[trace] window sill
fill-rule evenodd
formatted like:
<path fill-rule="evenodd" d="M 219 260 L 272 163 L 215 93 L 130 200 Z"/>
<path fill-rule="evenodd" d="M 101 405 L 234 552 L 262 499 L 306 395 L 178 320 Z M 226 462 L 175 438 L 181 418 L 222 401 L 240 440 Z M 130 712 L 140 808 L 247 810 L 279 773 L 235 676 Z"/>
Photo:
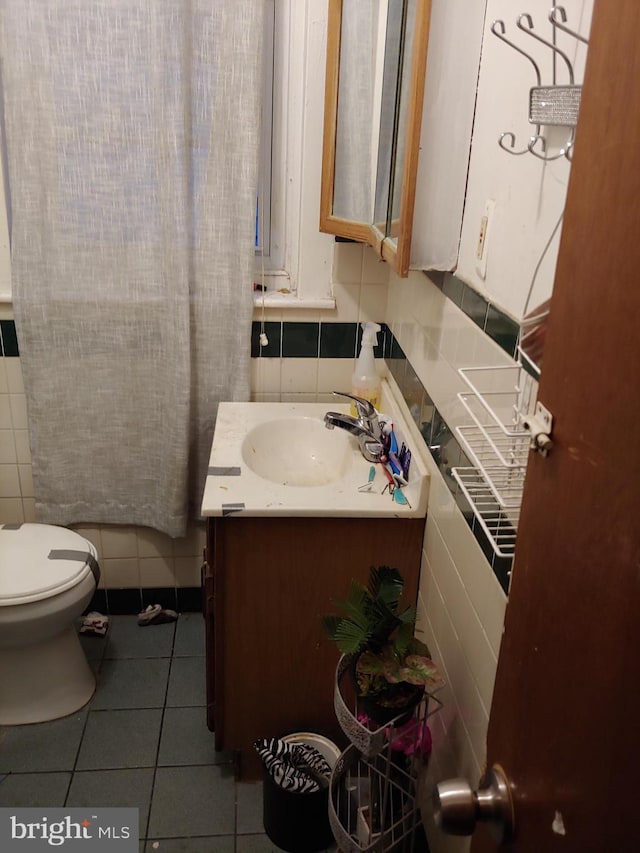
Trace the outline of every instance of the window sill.
<path fill-rule="evenodd" d="M 264 307 L 271 309 L 275 308 L 286 310 L 296 309 L 335 310 L 336 304 L 334 297 L 313 297 L 301 298 L 292 293 L 268 292 L 264 294 Z M 0 319 L 13 319 L 13 311 L 11 298 L 9 294 L 0 293 Z M 263 304 L 262 293 L 256 292 L 253 296 L 254 308 L 261 308 Z"/>
<path fill-rule="evenodd" d="M 293 293 L 269 292 L 264 293 L 264 295 L 260 292 L 255 292 L 253 296 L 254 308 L 260 308 L 263 306 L 270 309 L 276 308 L 281 309 L 312 309 L 333 310 L 336 306 L 334 297 L 299 297 Z"/>
<path fill-rule="evenodd" d="M 10 292 L 0 291 L 0 319 L 4 320 L 13 319 L 13 307 Z"/>

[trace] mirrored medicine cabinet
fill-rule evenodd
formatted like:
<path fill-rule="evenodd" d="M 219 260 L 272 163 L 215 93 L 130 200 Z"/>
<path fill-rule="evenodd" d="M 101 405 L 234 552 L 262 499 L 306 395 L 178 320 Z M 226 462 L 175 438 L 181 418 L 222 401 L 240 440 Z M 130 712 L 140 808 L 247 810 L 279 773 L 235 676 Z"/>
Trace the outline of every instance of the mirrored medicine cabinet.
<path fill-rule="evenodd" d="M 402 276 L 408 275 L 431 7 L 431 0 L 329 0 L 320 225 L 321 231 L 368 244 Z"/>

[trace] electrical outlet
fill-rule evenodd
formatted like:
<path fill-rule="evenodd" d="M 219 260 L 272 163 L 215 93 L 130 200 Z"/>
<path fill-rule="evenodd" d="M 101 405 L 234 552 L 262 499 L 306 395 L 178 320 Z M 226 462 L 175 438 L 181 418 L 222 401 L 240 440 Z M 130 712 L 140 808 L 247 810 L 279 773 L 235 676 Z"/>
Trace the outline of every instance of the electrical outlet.
<path fill-rule="evenodd" d="M 478 273 L 482 279 L 486 279 L 487 260 L 489 249 L 489 241 L 491 232 L 492 220 L 494 215 L 496 203 L 494 199 L 487 199 L 485 203 L 485 210 L 481 218 L 479 235 L 476 252 L 477 263 L 476 268 Z"/>
<path fill-rule="evenodd" d="M 487 227 L 488 223 L 488 218 L 486 214 L 481 219 L 480 229 L 476 255 L 478 261 L 482 261 L 484 254 L 485 240 Z"/>

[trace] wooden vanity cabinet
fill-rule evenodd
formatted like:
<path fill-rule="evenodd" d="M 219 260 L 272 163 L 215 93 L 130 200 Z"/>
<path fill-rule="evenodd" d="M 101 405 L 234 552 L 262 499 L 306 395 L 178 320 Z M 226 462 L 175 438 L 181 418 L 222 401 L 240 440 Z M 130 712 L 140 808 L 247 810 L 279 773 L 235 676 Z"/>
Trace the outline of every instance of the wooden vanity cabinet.
<path fill-rule="evenodd" d="M 352 578 L 366 583 L 371 566 L 388 565 L 398 568 L 405 579 L 405 602 L 416 604 L 425 518 L 367 518 L 246 517 L 232 516 L 209 518 L 205 583 L 208 727 L 215 732 L 216 748 L 237 752 L 239 778 L 258 778 L 261 766 L 252 744 L 260 737 L 279 736 L 298 731 L 311 731 L 325 735 L 342 747 L 346 744 L 335 718 L 333 706 L 334 671 L 340 652 L 323 634 L 320 617 L 335 610 L 335 601 L 345 598 Z"/>

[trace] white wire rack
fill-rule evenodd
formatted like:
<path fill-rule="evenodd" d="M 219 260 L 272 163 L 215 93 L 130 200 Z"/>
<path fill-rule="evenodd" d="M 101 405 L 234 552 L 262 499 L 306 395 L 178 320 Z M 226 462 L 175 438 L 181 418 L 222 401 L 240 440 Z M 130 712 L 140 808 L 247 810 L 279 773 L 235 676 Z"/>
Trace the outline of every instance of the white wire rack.
<path fill-rule="evenodd" d="M 514 557 L 520 506 L 520 500 L 516 505 L 507 508 L 502 506 L 496 501 L 494 490 L 479 470 L 473 467 L 457 467 L 452 469 L 452 473 L 462 492 L 471 506 L 477 522 L 481 525 L 495 552 L 500 557 Z M 518 493 L 521 500 L 521 488 L 514 487 L 513 498 L 515 505 Z"/>
<path fill-rule="evenodd" d="M 461 446 L 474 466 L 453 468 L 453 475 L 498 557 L 513 556 L 526 469 L 531 445 L 531 437 L 522 418 L 534 410 L 537 394 L 537 380 L 520 364 L 502 366 L 461 368 L 459 372 L 469 389 L 457 395 L 470 419 L 469 423 L 456 427 Z"/>
<path fill-rule="evenodd" d="M 489 367 L 478 367 L 460 368 L 459 373 L 493 423 L 499 425 L 504 432 L 511 435 L 521 435 L 525 430 L 522 421 L 522 416 L 533 411 L 537 393 L 537 380 L 528 373 L 520 364 Z"/>
<path fill-rule="evenodd" d="M 497 426 L 472 424 L 458 427 L 457 431 L 464 443 L 468 445 L 473 455 L 479 460 L 478 465 L 483 466 L 497 461 L 507 467 L 526 467 L 530 442 L 528 435 L 522 436 L 517 438 L 504 435 Z"/>
<path fill-rule="evenodd" d="M 489 488 L 496 502 L 503 508 L 516 508 L 520 506 L 529 449 L 529 441 L 515 441 L 511 438 L 499 435 L 492 439 L 487 436 L 487 431 L 474 425 L 457 427 L 456 432 L 465 451 Z M 502 451 L 499 455 L 495 449 L 497 445 Z"/>
<path fill-rule="evenodd" d="M 483 396 L 474 391 L 468 391 L 457 394 L 458 398 L 474 423 L 480 427 L 496 427 L 502 435 L 514 438 L 521 438 L 526 437 L 526 431 L 522 423 L 516 421 L 516 402 L 514 392 L 495 392 L 487 393 Z"/>

